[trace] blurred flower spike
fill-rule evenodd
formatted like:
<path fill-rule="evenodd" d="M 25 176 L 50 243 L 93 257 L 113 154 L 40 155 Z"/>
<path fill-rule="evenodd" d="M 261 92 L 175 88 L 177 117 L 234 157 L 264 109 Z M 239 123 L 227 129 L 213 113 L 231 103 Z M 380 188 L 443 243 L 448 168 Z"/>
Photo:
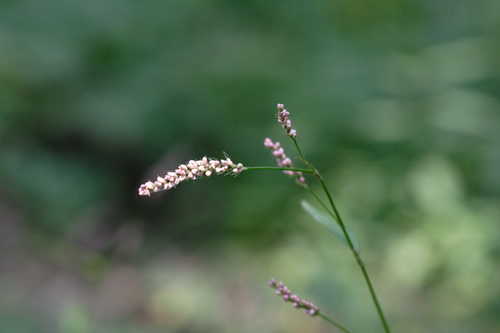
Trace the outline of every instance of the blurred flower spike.
<path fill-rule="evenodd" d="M 274 279 L 271 279 L 268 283 L 271 288 L 275 289 L 275 293 L 280 296 L 281 296 L 284 301 L 292 303 L 293 306 L 298 309 L 304 309 L 305 313 L 311 316 L 315 316 L 319 314 L 320 309 L 315 305 L 311 302 L 307 301 L 292 293 L 282 282 L 278 282 Z"/>
<path fill-rule="evenodd" d="M 274 142 L 269 138 L 265 138 L 264 142 L 264 146 L 270 149 L 273 155 L 276 159 L 276 164 L 280 167 L 292 168 L 293 166 L 292 160 L 286 155 L 283 148 L 279 142 Z M 297 177 L 297 181 L 301 184 L 305 184 L 305 179 L 302 172 L 286 170 L 282 173 L 289 175 Z"/>
<path fill-rule="evenodd" d="M 149 181 L 141 185 L 138 190 L 138 194 L 141 196 L 150 196 L 152 192 L 156 192 L 173 189 L 182 182 L 188 180 L 195 180 L 203 176 L 208 177 L 214 175 L 237 175 L 246 169 L 241 163 L 234 163 L 228 156 L 224 159 L 220 160 L 204 157 L 200 160 L 191 160 L 186 164 L 181 164 L 173 171 L 168 172 L 162 176 L 158 176 L 155 181 Z"/>

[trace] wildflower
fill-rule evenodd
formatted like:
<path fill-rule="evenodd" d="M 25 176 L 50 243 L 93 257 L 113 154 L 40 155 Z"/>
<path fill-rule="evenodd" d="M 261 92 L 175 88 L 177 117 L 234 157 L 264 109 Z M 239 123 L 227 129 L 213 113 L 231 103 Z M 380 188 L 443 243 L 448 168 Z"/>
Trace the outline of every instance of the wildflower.
<path fill-rule="evenodd" d="M 272 151 L 273 155 L 276 159 L 277 166 L 290 168 L 294 166 L 293 165 L 292 161 L 285 153 L 283 148 L 279 142 L 274 142 L 269 138 L 265 138 L 264 142 L 264 146 L 268 148 Z M 301 184 L 305 184 L 305 179 L 302 172 L 286 170 L 282 173 L 284 173 L 288 175 L 297 177 L 297 181 Z"/>
<path fill-rule="evenodd" d="M 288 136 L 295 138 L 297 134 L 296 130 L 292 128 L 292 123 L 289 117 L 290 114 L 288 110 L 286 110 L 284 104 L 277 104 L 278 116 L 278 121 L 286 131 Z"/>
<path fill-rule="evenodd" d="M 148 181 L 140 186 L 137 193 L 142 196 L 150 196 L 152 192 L 157 192 L 172 189 L 182 182 L 188 180 L 195 180 L 203 176 L 208 177 L 212 175 L 237 175 L 246 169 L 241 163 L 235 163 L 228 157 L 225 159 L 220 160 L 204 157 L 200 160 L 190 160 L 188 163 L 179 165 L 174 171 L 168 172 L 162 176 L 157 177 L 156 181 Z"/>
<path fill-rule="evenodd" d="M 305 313 L 311 316 L 315 316 L 319 314 L 320 309 L 316 305 L 309 301 L 305 300 L 294 294 L 281 282 L 277 282 L 275 279 L 271 279 L 268 283 L 271 288 L 275 289 L 275 293 L 280 296 L 281 296 L 284 301 L 292 303 L 293 306 L 298 309 L 304 309 Z"/>

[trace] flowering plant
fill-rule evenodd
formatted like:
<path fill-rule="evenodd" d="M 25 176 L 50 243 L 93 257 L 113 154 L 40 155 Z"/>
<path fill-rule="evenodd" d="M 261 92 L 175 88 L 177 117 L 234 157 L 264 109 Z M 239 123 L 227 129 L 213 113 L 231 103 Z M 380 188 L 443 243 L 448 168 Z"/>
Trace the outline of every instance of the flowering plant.
<path fill-rule="evenodd" d="M 295 178 L 297 184 L 309 192 L 325 211 L 337 224 L 356 262 L 360 269 L 385 333 L 390 333 L 389 326 L 365 265 L 358 251 L 355 246 L 330 192 L 322 176 L 316 167 L 305 158 L 297 140 L 297 130 L 293 128 L 290 113 L 283 104 L 277 104 L 277 120 L 293 143 L 305 168 L 295 168 L 293 162 L 286 154 L 281 144 L 265 137 L 264 146 L 272 151 L 272 154 L 275 158 L 277 166 L 246 166 L 241 163 L 235 163 L 227 156 L 223 159 L 213 159 L 205 157 L 199 160 L 192 160 L 185 164 L 181 164 L 173 171 L 166 172 L 163 176 L 158 176 L 156 180 L 146 182 L 139 187 L 138 194 L 142 196 L 150 196 L 152 192 L 171 190 L 182 182 L 189 180 L 195 180 L 202 177 L 209 177 L 213 175 L 238 175 L 245 171 L 270 170 L 279 170 L 286 174 Z M 295 308 L 302 309 L 310 316 L 318 316 L 344 332 L 350 332 L 345 326 L 325 314 L 314 304 L 294 294 L 282 283 L 272 279 L 268 283 L 285 302 L 291 302 Z M 310 187 L 306 179 L 306 174 L 315 178 L 320 184 L 326 198 L 327 202 Z"/>

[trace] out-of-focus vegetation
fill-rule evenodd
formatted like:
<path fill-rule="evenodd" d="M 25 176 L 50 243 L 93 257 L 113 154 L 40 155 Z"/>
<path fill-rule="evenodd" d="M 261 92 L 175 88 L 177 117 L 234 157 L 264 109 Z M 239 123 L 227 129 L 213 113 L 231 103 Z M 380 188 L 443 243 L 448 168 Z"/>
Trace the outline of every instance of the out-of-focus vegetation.
<path fill-rule="evenodd" d="M 309 198 L 283 174 L 267 172 L 208 179 L 145 200 L 136 196 L 139 183 L 188 159 L 229 153 L 234 159 L 252 165 L 273 165 L 273 160 L 261 145 L 265 135 L 287 142 L 274 118 L 276 102 L 288 105 L 307 156 L 323 170 L 347 222 L 355 234 L 395 332 L 499 332 L 500 182 L 500 43 L 500 2 L 494 0 L 258 1 L 6 0 L 0 2 L 0 328 L 7 332 L 331 332 L 324 322 L 299 314 L 273 296 L 265 281 L 274 276 L 357 332 L 378 332 L 380 326 L 357 268 L 342 244 L 300 209 L 300 200 Z"/>

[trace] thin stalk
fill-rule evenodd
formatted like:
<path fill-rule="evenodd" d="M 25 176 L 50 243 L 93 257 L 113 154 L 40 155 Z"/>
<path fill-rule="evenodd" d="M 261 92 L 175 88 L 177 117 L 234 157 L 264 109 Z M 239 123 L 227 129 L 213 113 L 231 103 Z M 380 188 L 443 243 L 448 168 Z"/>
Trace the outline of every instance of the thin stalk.
<path fill-rule="evenodd" d="M 276 170 L 289 171 L 300 172 L 310 174 L 314 174 L 315 171 L 313 169 L 295 168 L 282 167 L 260 166 L 256 166 L 252 167 L 245 167 L 245 170 L 250 170 L 248 171 L 257 170 Z"/>
<path fill-rule="evenodd" d="M 382 308 L 364 263 L 358 252 L 355 248 L 350 236 L 342 219 L 340 215 L 338 210 L 335 205 L 331 195 L 323 179 L 318 172 L 317 176 L 327 196 L 331 206 L 336 216 L 339 225 L 347 241 L 349 247 L 354 256 L 357 263 L 361 270 L 367 285 L 378 314 L 383 326 L 386 333 L 390 333 L 390 328 L 386 319 Z"/>
<path fill-rule="evenodd" d="M 340 330 L 346 333 L 350 333 L 352 332 L 336 321 L 331 318 L 320 312 L 318 315 L 320 317 L 324 320 L 326 321 Z"/>
<path fill-rule="evenodd" d="M 362 273 L 379 317 L 385 332 L 390 333 L 390 328 L 385 316 L 382 308 L 375 291 L 370 277 L 363 261 L 358 252 L 355 248 L 349 233 L 336 206 L 323 178 L 319 172 L 304 156 L 295 138 L 291 137 L 292 140 L 299 154 L 301 159 L 310 169 L 314 170 L 313 173 L 319 181 L 326 195 L 335 216 L 332 215 L 339 225 L 347 241 L 349 247 Z M 311 191 L 318 201 L 324 207 L 324 203 L 315 193 Z M 325 208 L 325 209 L 331 214 L 330 210 Z"/>

